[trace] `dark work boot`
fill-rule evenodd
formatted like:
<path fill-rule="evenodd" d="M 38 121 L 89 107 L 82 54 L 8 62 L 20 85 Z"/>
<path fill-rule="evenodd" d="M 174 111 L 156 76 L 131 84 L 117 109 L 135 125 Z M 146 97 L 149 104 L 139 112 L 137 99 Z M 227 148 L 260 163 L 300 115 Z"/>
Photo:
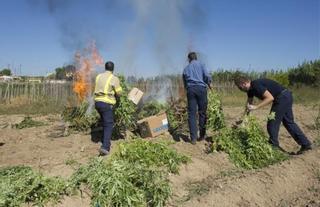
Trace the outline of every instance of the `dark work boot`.
<path fill-rule="evenodd" d="M 101 148 L 99 150 L 99 156 L 105 156 L 109 154 L 109 151 L 105 149 Z"/>
<path fill-rule="evenodd" d="M 300 150 L 295 154 L 300 155 L 306 152 L 307 151 L 312 150 L 312 146 L 310 145 L 306 145 L 308 146 L 301 146 Z"/>
<path fill-rule="evenodd" d="M 191 144 L 194 145 L 196 145 L 196 140 L 191 140 Z"/>

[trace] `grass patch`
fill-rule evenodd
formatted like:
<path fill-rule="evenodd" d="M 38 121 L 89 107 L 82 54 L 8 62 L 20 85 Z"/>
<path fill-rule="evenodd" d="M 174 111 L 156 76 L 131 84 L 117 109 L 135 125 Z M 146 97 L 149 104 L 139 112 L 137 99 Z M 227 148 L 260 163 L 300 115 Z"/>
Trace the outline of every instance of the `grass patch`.
<path fill-rule="evenodd" d="M 24 117 L 24 118 L 20 123 L 16 124 L 13 125 L 13 128 L 21 129 L 26 128 L 36 127 L 45 125 L 45 123 L 38 121 L 33 120 L 31 117 L 27 116 L 28 117 Z"/>
<path fill-rule="evenodd" d="M 63 110 L 64 106 L 65 103 L 45 97 L 38 99 L 40 100 L 35 100 L 31 101 L 26 97 L 21 97 L 13 99 L 10 103 L 6 104 L 7 103 L 0 104 L 0 114 L 26 114 L 30 115 L 35 114 L 43 114 L 43 115 L 55 113 L 59 113 Z"/>

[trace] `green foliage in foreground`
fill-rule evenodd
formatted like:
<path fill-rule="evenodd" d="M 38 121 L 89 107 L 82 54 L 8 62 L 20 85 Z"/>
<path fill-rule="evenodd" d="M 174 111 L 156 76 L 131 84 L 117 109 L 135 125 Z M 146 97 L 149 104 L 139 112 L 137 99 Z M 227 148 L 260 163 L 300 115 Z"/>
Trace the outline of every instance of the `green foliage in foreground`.
<path fill-rule="evenodd" d="M 212 91 L 209 91 L 208 99 L 207 120 L 207 128 L 213 130 L 218 130 L 224 127 L 225 127 L 225 123 L 224 116 L 223 112 L 222 107 L 221 101 L 219 96 L 216 92 L 211 90 Z"/>
<path fill-rule="evenodd" d="M 239 127 L 235 128 L 223 128 L 220 132 L 216 140 L 214 140 L 213 149 L 220 151 L 224 151 L 229 154 L 230 158 L 236 166 L 248 169 L 252 169 L 261 168 L 280 161 L 287 159 L 287 156 L 279 150 L 275 149 L 268 143 L 268 139 L 263 130 L 256 119 L 252 116 L 248 116 L 244 118 L 243 123 Z"/>
<path fill-rule="evenodd" d="M 114 160 L 108 163 L 103 161 L 102 159 L 96 158 L 90 162 L 88 166 L 81 167 L 71 178 L 72 184 L 75 188 L 79 187 L 81 183 L 87 185 L 90 189 L 92 193 L 92 206 L 147 206 L 147 202 L 151 206 L 163 206 L 171 191 L 167 177 L 166 172 L 146 167 L 140 164 L 134 165 L 124 160 Z"/>
<path fill-rule="evenodd" d="M 66 184 L 64 180 L 60 178 L 56 177 L 50 178 L 46 177 L 39 173 L 34 172 L 30 167 L 20 166 L 10 167 L 0 169 L 0 206 L 11 207 L 21 206 L 22 204 L 27 202 L 31 202 L 38 206 L 42 206 L 49 201 L 56 202 L 62 195 L 66 193 Z"/>
<path fill-rule="evenodd" d="M 135 140 L 133 141 L 120 144 L 118 152 L 113 155 L 109 161 L 105 161 L 99 158 L 93 159 L 87 166 L 83 166 L 71 177 L 71 185 L 75 190 L 82 184 L 86 185 L 91 189 L 92 195 L 92 206 L 163 206 L 171 194 L 171 190 L 168 178 L 168 172 L 178 172 L 178 166 L 182 163 L 186 163 L 188 158 L 179 154 L 174 150 L 168 147 L 168 145 L 163 143 L 154 143 L 143 140 Z"/>
<path fill-rule="evenodd" d="M 120 145 L 118 152 L 113 155 L 110 159 L 96 158 L 92 159 L 88 165 L 81 166 L 71 177 L 67 182 L 62 179 L 57 177 L 49 178 L 35 172 L 29 167 L 20 166 L 0 169 L 0 206 L 11 207 L 21 206 L 23 203 L 30 202 L 35 205 L 42 206 L 48 202 L 55 202 L 59 200 L 62 195 L 68 195 L 72 191 L 76 191 L 80 189 L 82 184 L 90 188 L 91 194 L 91 203 L 93 207 L 116 206 L 164 206 L 166 201 L 171 194 L 171 189 L 168 177 L 169 172 L 177 173 L 179 164 L 185 163 L 190 159 L 185 156 L 179 154 L 164 143 L 155 143 L 143 140 L 135 140 Z"/>
<path fill-rule="evenodd" d="M 24 118 L 20 123 L 13 125 L 13 128 L 21 129 L 25 128 L 36 127 L 46 125 L 42 122 L 33 120 L 31 117 L 28 116 Z"/>

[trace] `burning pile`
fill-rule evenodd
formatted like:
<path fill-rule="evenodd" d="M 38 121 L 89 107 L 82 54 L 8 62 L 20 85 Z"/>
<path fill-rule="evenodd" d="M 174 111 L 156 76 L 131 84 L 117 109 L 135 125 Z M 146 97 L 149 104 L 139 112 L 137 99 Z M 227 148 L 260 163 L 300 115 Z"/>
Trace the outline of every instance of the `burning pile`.
<path fill-rule="evenodd" d="M 65 121 L 69 123 L 69 127 L 75 131 L 86 131 L 96 124 L 98 119 L 98 115 L 96 111 L 92 109 L 93 105 L 92 99 L 92 78 L 95 67 L 103 65 L 103 59 L 99 54 L 96 47 L 94 41 L 88 46 L 90 47 L 84 49 L 81 54 L 79 51 L 75 55 L 76 69 L 75 81 L 73 86 L 73 90 L 76 94 L 78 99 L 78 106 L 74 107 L 65 107 L 62 116 Z"/>
<path fill-rule="evenodd" d="M 88 48 L 84 49 L 83 53 L 77 52 L 75 56 L 76 66 L 77 71 L 76 74 L 75 82 L 73 88 L 74 92 L 77 94 L 78 100 L 81 103 L 86 97 L 87 99 L 91 97 L 92 85 L 92 74 L 94 71 L 96 66 L 102 66 L 103 64 L 103 60 L 99 53 L 98 52 L 94 42 L 92 42 L 89 46 Z"/>
<path fill-rule="evenodd" d="M 93 109 L 92 91 L 94 86 L 92 83 L 93 78 L 92 78 L 95 67 L 99 66 L 103 64 L 103 59 L 99 54 L 93 42 L 88 48 L 84 49 L 82 53 L 79 52 L 75 55 L 77 72 L 76 73 L 76 78 L 73 89 L 77 96 L 78 100 L 78 106 L 74 107 L 66 107 L 62 114 L 64 120 L 69 123 L 69 127 L 75 131 L 79 131 L 86 132 L 92 128 L 97 127 L 98 125 L 99 116 L 96 110 Z M 123 93 L 117 103 L 115 107 L 115 122 L 113 136 L 118 138 L 124 136 L 126 130 L 135 131 L 136 129 L 136 106 L 132 102 L 128 100 L 127 95 L 129 91 L 124 78 L 125 77 L 119 76 Z"/>

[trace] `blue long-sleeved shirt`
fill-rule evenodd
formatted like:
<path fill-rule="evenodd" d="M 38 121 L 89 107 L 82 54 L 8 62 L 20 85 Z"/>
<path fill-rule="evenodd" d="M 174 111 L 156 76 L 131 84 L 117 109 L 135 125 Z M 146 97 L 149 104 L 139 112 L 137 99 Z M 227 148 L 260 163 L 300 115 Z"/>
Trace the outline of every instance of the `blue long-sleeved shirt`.
<path fill-rule="evenodd" d="M 183 74 L 183 78 L 184 86 L 186 89 L 191 86 L 198 85 L 206 87 L 211 84 L 211 78 L 205 66 L 201 62 L 197 60 L 192 60 L 184 69 Z"/>

